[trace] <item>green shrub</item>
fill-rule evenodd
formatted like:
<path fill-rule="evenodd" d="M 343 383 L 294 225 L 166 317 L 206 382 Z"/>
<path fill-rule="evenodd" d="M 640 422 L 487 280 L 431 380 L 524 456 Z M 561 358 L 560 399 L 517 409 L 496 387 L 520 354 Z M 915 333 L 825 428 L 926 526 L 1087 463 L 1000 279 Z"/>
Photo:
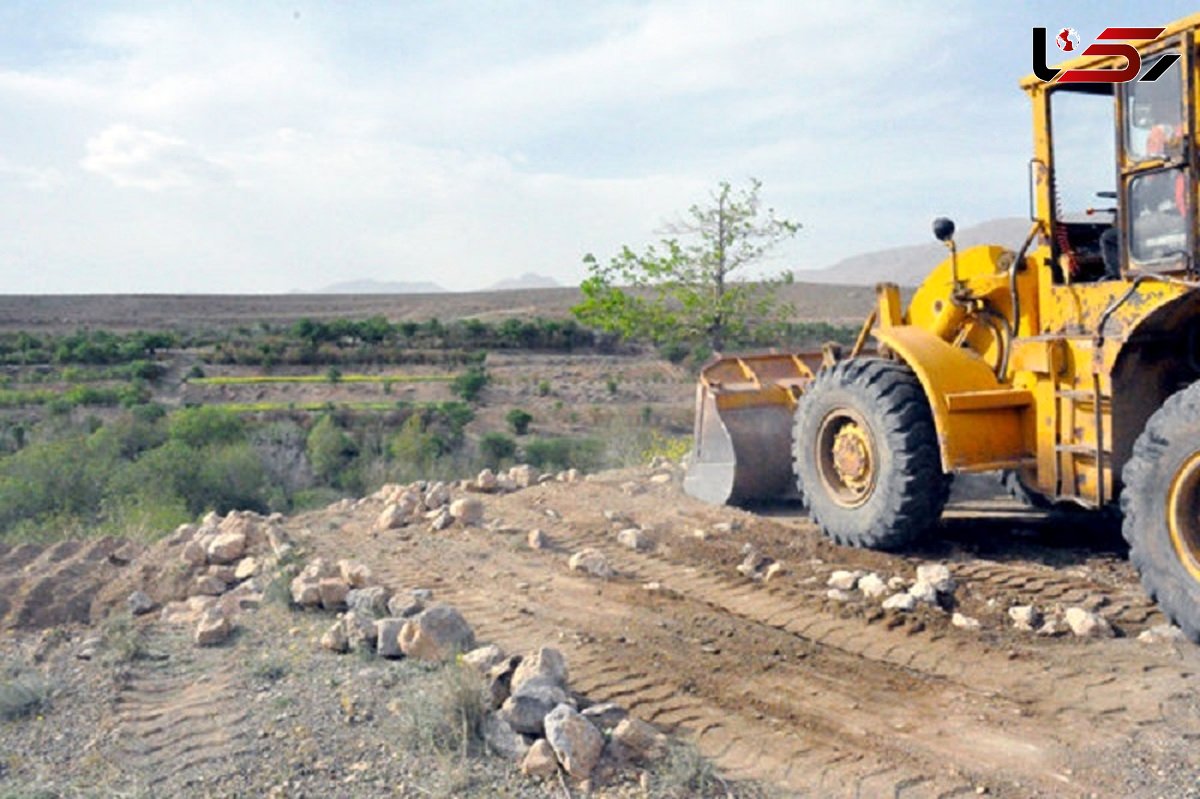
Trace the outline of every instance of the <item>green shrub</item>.
<path fill-rule="evenodd" d="M 405 422 L 401 428 L 391 439 L 388 446 L 389 452 L 394 459 L 420 472 L 428 469 L 441 453 L 441 447 L 437 436 L 427 431 L 419 414 L 413 414 Z"/>
<path fill-rule="evenodd" d="M 321 479 L 334 482 L 357 453 L 354 442 L 338 426 L 331 415 L 326 414 L 322 416 L 309 432 L 306 444 L 306 451 L 314 472 Z"/>
<path fill-rule="evenodd" d="M 467 402 L 473 402 L 477 400 L 489 381 L 489 374 L 481 367 L 472 367 L 455 378 L 451 385 L 453 392 Z"/>
<path fill-rule="evenodd" d="M 595 469 L 603 462 L 604 444 L 597 439 L 585 438 L 552 437 L 534 439 L 524 444 L 524 460 L 534 466 L 544 470 L 577 468 L 587 470 Z"/>
<path fill-rule="evenodd" d="M 496 432 L 490 432 L 483 435 L 479 445 L 481 457 L 486 466 L 494 469 L 499 467 L 503 462 L 511 459 L 515 456 L 517 449 L 516 441 L 506 435 Z"/>
<path fill-rule="evenodd" d="M 168 426 L 170 438 L 180 441 L 189 446 L 197 448 L 210 444 L 231 443 L 242 439 L 245 433 L 244 423 L 239 416 L 214 406 L 199 406 L 179 410 L 171 416 Z"/>
<path fill-rule="evenodd" d="M 30 717 L 44 710 L 49 704 L 51 693 L 50 685 L 46 680 L 34 673 L 26 673 L 6 678 L 0 679 L 0 720 L 10 721 Z"/>
<path fill-rule="evenodd" d="M 327 381 L 332 384 L 339 383 L 342 379 L 343 373 L 337 366 L 331 365 L 326 371 L 325 376 Z"/>
<path fill-rule="evenodd" d="M 528 431 L 529 426 L 534 419 L 533 415 L 522 409 L 518 408 L 514 408 L 508 412 L 505 418 L 509 426 L 516 435 L 521 436 L 525 435 Z"/>
<path fill-rule="evenodd" d="M 536 390 L 539 397 L 545 397 L 551 394 L 551 386 L 548 380 L 543 379 L 538 382 Z"/>
<path fill-rule="evenodd" d="M 186 374 L 186 379 L 200 379 L 205 377 L 205 370 L 198 364 L 193 364 Z"/>

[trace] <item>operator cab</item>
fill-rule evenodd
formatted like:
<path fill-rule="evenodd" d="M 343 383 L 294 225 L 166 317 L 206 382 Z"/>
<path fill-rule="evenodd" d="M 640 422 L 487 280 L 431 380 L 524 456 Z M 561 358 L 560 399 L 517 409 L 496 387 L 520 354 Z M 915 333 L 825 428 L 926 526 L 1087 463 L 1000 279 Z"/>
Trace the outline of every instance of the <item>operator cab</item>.
<path fill-rule="evenodd" d="M 1190 201 L 1183 64 L 1178 59 L 1153 81 L 1134 80 L 1123 84 L 1097 83 L 1055 84 L 1049 91 L 1051 150 L 1052 275 L 1056 283 L 1114 280 L 1131 272 L 1179 272 L 1190 267 Z M 1143 57 L 1139 78 L 1154 69 L 1163 57 L 1179 52 L 1176 46 Z"/>

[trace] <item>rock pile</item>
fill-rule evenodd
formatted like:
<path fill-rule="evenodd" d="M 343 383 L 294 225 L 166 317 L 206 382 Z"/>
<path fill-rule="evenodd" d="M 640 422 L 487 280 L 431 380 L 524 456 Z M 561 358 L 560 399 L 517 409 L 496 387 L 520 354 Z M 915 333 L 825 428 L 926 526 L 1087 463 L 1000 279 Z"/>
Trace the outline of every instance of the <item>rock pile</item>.
<path fill-rule="evenodd" d="M 262 600 L 262 576 L 294 550 L 280 525 L 283 517 L 276 515 L 266 517 L 247 511 L 234 511 L 223 517 L 210 512 L 199 525 L 181 524 L 167 542 L 180 547 L 180 560 L 190 579 L 186 599 L 166 603 L 161 609 L 161 618 L 169 623 L 195 625 L 194 642 L 201 646 L 221 644 L 233 632 L 236 617 L 240 612 L 257 607 Z M 151 612 L 155 606 L 152 599 L 140 591 L 132 593 L 127 602 L 134 615 Z"/>

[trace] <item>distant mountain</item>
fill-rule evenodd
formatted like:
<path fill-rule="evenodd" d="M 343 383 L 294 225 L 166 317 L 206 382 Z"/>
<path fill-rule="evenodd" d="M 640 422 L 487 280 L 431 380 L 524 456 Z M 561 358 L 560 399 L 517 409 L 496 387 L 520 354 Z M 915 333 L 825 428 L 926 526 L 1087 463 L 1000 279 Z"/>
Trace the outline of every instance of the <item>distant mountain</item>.
<path fill-rule="evenodd" d="M 933 268 L 947 257 L 947 249 L 930 235 L 929 243 L 892 248 L 851 256 L 829 267 L 812 270 L 794 270 L 797 282 L 854 285 L 872 285 L 879 282 L 888 281 L 904 286 L 916 286 Z M 956 231 L 955 240 L 960 251 L 981 244 L 998 244 L 1017 251 L 1028 232 L 1032 222 L 1019 218 L 998 218 Z"/>
<path fill-rule="evenodd" d="M 381 281 L 370 279 L 363 279 L 334 283 L 317 290 L 312 293 L 325 294 L 422 294 L 443 293 L 447 290 L 433 282 L 417 282 Z"/>
<path fill-rule="evenodd" d="M 560 283 L 553 278 L 535 273 L 527 272 L 515 278 L 505 278 L 485 288 L 486 291 L 525 290 L 530 289 L 553 288 L 561 287 Z"/>

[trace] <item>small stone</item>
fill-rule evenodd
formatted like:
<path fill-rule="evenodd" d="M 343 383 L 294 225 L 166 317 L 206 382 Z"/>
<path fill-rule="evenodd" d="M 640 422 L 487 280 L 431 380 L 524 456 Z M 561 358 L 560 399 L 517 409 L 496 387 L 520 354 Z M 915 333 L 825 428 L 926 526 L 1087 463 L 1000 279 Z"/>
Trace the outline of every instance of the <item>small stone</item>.
<path fill-rule="evenodd" d="M 569 675 L 566 659 L 560 651 L 551 647 L 542 647 L 537 650 L 524 656 L 514 672 L 510 682 L 512 694 L 518 693 L 521 687 L 530 682 L 536 680 L 557 686 L 565 689 L 568 681 Z"/>
<path fill-rule="evenodd" d="M 422 503 L 427 510 L 434 510 L 442 508 L 449 503 L 450 497 L 449 490 L 443 482 L 437 482 L 430 487 L 424 495 Z"/>
<path fill-rule="evenodd" d="M 888 579 L 887 584 L 888 589 L 894 592 L 907 590 L 908 582 L 903 578 L 898 576 L 894 576 Z"/>
<path fill-rule="evenodd" d="M 1042 615 L 1033 605 L 1022 605 L 1009 607 L 1008 614 L 1013 623 L 1013 625 L 1017 630 L 1031 631 L 1038 627 L 1042 621 Z"/>
<path fill-rule="evenodd" d="M 82 660 L 92 660 L 103 645 L 103 639 L 99 637 L 90 637 L 81 642 L 80 646 L 75 652 L 75 658 Z"/>
<path fill-rule="evenodd" d="M 713 525 L 713 531 L 718 534 L 730 534 L 741 527 L 740 523 L 736 522 L 718 522 Z"/>
<path fill-rule="evenodd" d="M 234 577 L 235 581 L 242 581 L 254 576 L 259 572 L 260 568 L 259 560 L 252 556 L 241 559 L 237 564 L 234 571 Z"/>
<path fill-rule="evenodd" d="M 603 515 L 606 520 L 615 525 L 623 525 L 627 526 L 633 523 L 632 518 L 626 513 L 622 511 L 613 509 L 607 509 L 603 511 Z"/>
<path fill-rule="evenodd" d="M 746 553 L 743 561 L 737 568 L 738 572 L 747 578 L 756 580 L 761 579 L 763 571 L 773 563 L 773 559 L 762 555 L 756 551 L 752 546 Z"/>
<path fill-rule="evenodd" d="M 400 647 L 399 640 L 399 635 L 406 619 L 389 617 L 375 620 L 376 638 L 376 645 L 379 656 L 387 658 L 398 658 L 403 657 L 403 652 Z"/>
<path fill-rule="evenodd" d="M 465 525 L 476 525 L 482 520 L 483 512 L 483 503 L 477 498 L 467 497 L 452 502 L 449 511 L 451 517 Z"/>
<path fill-rule="evenodd" d="M 624 495 L 635 496 L 644 493 L 645 489 L 641 484 L 635 481 L 628 481 L 621 484 L 620 489 Z"/>
<path fill-rule="evenodd" d="M 372 585 L 374 581 L 371 569 L 362 563 L 346 560 L 340 560 L 337 565 L 341 578 L 351 589 L 361 589 Z"/>
<path fill-rule="evenodd" d="M 606 579 L 615 576 L 615 572 L 602 553 L 592 548 L 585 548 L 573 554 L 568 561 L 568 568 L 573 571 L 581 571 L 595 577 Z"/>
<path fill-rule="evenodd" d="M 763 582 L 768 583 L 786 573 L 784 565 L 780 562 L 776 561 L 768 565 L 763 574 Z"/>
<path fill-rule="evenodd" d="M 1106 619 L 1099 614 L 1081 607 L 1070 607 L 1065 610 L 1064 620 L 1075 636 L 1082 637 L 1112 637 L 1114 632 Z"/>
<path fill-rule="evenodd" d="M 526 757 L 530 748 L 522 736 L 515 731 L 508 723 L 494 714 L 486 714 L 482 724 L 482 732 L 485 743 L 494 752 L 502 757 L 515 761 L 519 761 Z"/>
<path fill-rule="evenodd" d="M 227 588 L 227 583 L 223 580 L 216 576 L 211 574 L 204 574 L 196 577 L 193 582 L 189 593 L 192 595 L 217 596 L 223 593 Z"/>
<path fill-rule="evenodd" d="M 447 605 L 435 605 L 406 621 L 399 634 L 400 648 L 406 656 L 417 660 L 440 661 L 452 658 L 457 654 L 474 648 L 474 633 L 470 626 L 456 609 Z"/>
<path fill-rule="evenodd" d="M 862 571 L 857 571 L 836 570 L 829 575 L 826 585 L 831 588 L 846 591 L 854 590 L 858 581 L 863 575 Z"/>
<path fill-rule="evenodd" d="M 924 564 L 917 567 L 916 582 L 925 583 L 932 587 L 938 594 L 949 594 L 953 592 L 956 585 L 948 567 L 943 564 Z"/>
<path fill-rule="evenodd" d="M 1035 634 L 1041 637 L 1056 637 L 1064 634 L 1068 629 L 1063 619 L 1056 617 L 1047 618 L 1037 629 Z"/>
<path fill-rule="evenodd" d="M 388 604 L 390 597 L 390 592 L 383 586 L 376 585 L 366 588 L 350 589 L 344 599 L 348 608 L 363 615 L 373 617 L 380 617 L 388 614 Z"/>
<path fill-rule="evenodd" d="M 868 573 L 859 578 L 856 584 L 857 589 L 868 599 L 877 599 L 887 593 L 888 587 L 878 574 L 874 573 Z"/>
<path fill-rule="evenodd" d="M 582 477 L 580 470 L 576 468 L 569 468 L 563 475 L 563 481 L 567 483 L 575 483 L 580 481 Z"/>
<path fill-rule="evenodd" d="M 319 579 L 302 573 L 292 580 L 291 585 L 292 598 L 294 603 L 303 607 L 311 607 L 320 604 L 321 599 Z"/>
<path fill-rule="evenodd" d="M 827 598 L 834 601 L 843 603 L 852 601 L 854 598 L 852 594 L 845 590 L 836 588 L 832 588 L 827 590 L 826 594 Z"/>
<path fill-rule="evenodd" d="M 534 778 L 546 778 L 554 776 L 558 771 L 558 760 L 553 748 L 545 738 L 535 741 L 530 747 L 521 765 L 522 774 Z"/>
<path fill-rule="evenodd" d="M 651 725 L 639 719 L 632 717 L 628 717 L 619 723 L 613 730 L 612 739 L 619 744 L 637 760 L 648 760 L 660 755 L 665 751 L 667 743 L 667 737 Z"/>
<path fill-rule="evenodd" d="M 332 577 L 319 579 L 318 586 L 321 606 L 327 610 L 339 610 L 345 608 L 349 587 L 341 578 Z"/>
<path fill-rule="evenodd" d="M 527 544 L 530 549 L 541 550 L 548 548 L 549 544 L 548 536 L 540 529 L 535 528 L 529 531 L 527 538 Z"/>
<path fill-rule="evenodd" d="M 650 548 L 650 543 L 647 537 L 643 531 L 637 528 L 627 528 L 619 531 L 616 536 L 618 543 L 632 550 L 643 550 Z"/>
<path fill-rule="evenodd" d="M 952 614 L 951 622 L 953 626 L 965 629 L 980 629 L 981 624 L 977 619 L 970 617 L 958 612 Z"/>
<path fill-rule="evenodd" d="M 616 703 L 610 702 L 593 705 L 581 711 L 583 716 L 593 723 L 601 731 L 613 730 L 617 725 L 629 716 L 628 711 Z"/>
<path fill-rule="evenodd" d="M 200 646 L 210 646 L 222 643 L 229 637 L 232 631 L 232 626 L 227 616 L 216 607 L 211 607 L 201 617 L 195 632 L 194 639 L 195 643 Z"/>
<path fill-rule="evenodd" d="M 882 608 L 886 610 L 896 610 L 904 612 L 912 611 L 916 606 L 916 599 L 910 594 L 906 592 L 904 593 L 897 593 L 883 601 Z"/>
<path fill-rule="evenodd" d="M 534 485 L 537 478 L 537 473 L 532 465 L 524 464 L 512 467 L 509 471 L 508 475 L 510 480 L 519 488 L 528 488 Z"/>
<path fill-rule="evenodd" d="M 604 738 L 594 725 L 569 705 L 559 704 L 544 719 L 546 739 L 553 749 L 559 762 L 567 773 L 577 780 L 585 780 L 590 776 L 599 759 L 604 746 Z"/>
<path fill-rule="evenodd" d="M 1160 624 L 1143 631 L 1137 636 L 1137 640 L 1142 643 L 1151 644 L 1178 642 L 1186 640 L 1185 636 L 1180 628 L 1170 624 Z"/>
<path fill-rule="evenodd" d="M 208 561 L 215 563 L 231 563 L 242 557 L 246 549 L 246 535 L 240 532 L 222 532 L 215 537 L 207 547 Z"/>
<path fill-rule="evenodd" d="M 665 474 L 657 474 L 650 477 L 649 482 L 660 485 L 663 484 L 670 483 L 672 479 L 672 475 L 664 473 Z"/>
<path fill-rule="evenodd" d="M 502 649 L 493 643 L 485 646 L 475 648 L 462 656 L 462 663 L 480 673 L 485 675 L 489 673 L 491 669 L 505 660 L 506 656 Z"/>
<path fill-rule="evenodd" d="M 227 586 L 237 582 L 235 566 L 225 564 L 213 564 L 208 567 L 207 574 L 211 575 L 219 579 Z"/>
<path fill-rule="evenodd" d="M 148 595 L 141 591 L 134 591 L 127 597 L 126 602 L 128 608 L 131 614 L 135 616 L 143 615 L 154 610 L 156 606 L 154 602 Z"/>
<path fill-rule="evenodd" d="M 320 646 L 325 649 L 337 653 L 346 653 L 349 649 L 349 643 L 342 622 L 339 620 L 332 625 L 323 635 L 320 640 Z"/>

